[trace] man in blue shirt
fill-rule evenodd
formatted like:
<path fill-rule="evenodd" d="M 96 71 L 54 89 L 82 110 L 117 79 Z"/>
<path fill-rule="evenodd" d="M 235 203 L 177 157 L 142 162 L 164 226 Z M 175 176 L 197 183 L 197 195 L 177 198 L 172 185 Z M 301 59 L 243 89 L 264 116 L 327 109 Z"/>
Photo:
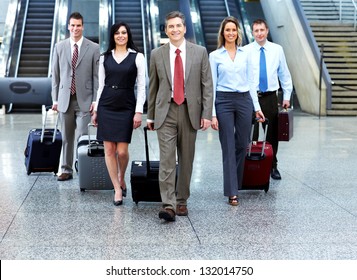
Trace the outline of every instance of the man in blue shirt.
<path fill-rule="evenodd" d="M 271 42 L 267 40 L 269 29 L 267 23 L 261 19 L 256 19 L 252 25 L 252 30 L 255 41 L 245 47 L 249 49 L 250 57 L 250 66 L 253 69 L 254 83 L 258 96 L 260 105 L 265 117 L 269 119 L 268 131 L 267 136 L 267 141 L 272 144 L 273 152 L 273 161 L 271 175 L 272 179 L 281 180 L 281 175 L 277 168 L 278 136 L 278 111 L 279 113 L 277 91 L 281 86 L 283 93 L 283 100 L 282 107 L 286 108 L 290 106 L 290 99 L 293 87 L 290 73 L 286 61 L 283 49 L 280 45 Z M 263 68 L 261 64 L 261 56 L 265 57 L 265 62 Z"/>

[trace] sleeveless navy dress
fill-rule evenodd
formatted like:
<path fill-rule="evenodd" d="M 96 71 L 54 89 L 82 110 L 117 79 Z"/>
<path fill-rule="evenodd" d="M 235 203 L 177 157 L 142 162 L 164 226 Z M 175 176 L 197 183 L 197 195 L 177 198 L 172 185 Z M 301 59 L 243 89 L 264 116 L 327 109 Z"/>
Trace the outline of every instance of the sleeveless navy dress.
<path fill-rule="evenodd" d="M 134 91 L 137 75 L 137 69 L 135 61 L 137 54 L 130 52 L 126 58 L 121 63 L 117 63 L 111 53 L 104 58 L 105 80 L 105 85 L 99 100 L 97 111 L 97 124 L 98 122 L 97 137 L 98 140 L 114 142 L 123 142 L 130 143 L 131 141 L 133 129 L 133 119 L 135 112 L 136 100 Z"/>

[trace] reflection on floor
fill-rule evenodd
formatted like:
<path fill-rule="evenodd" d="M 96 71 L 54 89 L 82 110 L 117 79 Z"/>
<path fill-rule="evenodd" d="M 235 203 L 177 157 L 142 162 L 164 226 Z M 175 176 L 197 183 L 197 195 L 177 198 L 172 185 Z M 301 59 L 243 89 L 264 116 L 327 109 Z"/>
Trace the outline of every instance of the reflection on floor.
<path fill-rule="evenodd" d="M 294 138 L 289 142 L 281 142 L 279 148 L 279 167 L 282 177 L 281 181 L 271 180 L 270 191 L 240 191 L 239 207 L 231 207 L 223 195 L 221 153 L 217 132 L 210 129 L 206 132 L 199 132 L 197 141 L 188 217 L 177 217 L 176 222 L 167 224 L 158 219 L 160 204 L 139 202 L 138 206 L 131 200 L 130 183 L 130 163 L 126 178 L 129 190 L 123 206 L 113 207 L 113 191 L 79 191 L 78 174 L 70 181 L 58 182 L 52 173 L 34 173 L 28 176 L 24 164 L 24 149 L 29 129 L 41 126 L 41 114 L 13 113 L 0 116 L 0 259 L 197 259 L 271 259 L 276 260 L 325 259 L 357 259 L 357 208 L 356 173 L 357 143 L 356 117 L 317 117 L 298 112 L 295 116 Z M 142 160 L 144 156 L 143 129 L 136 129 L 134 133 L 130 151 L 131 160 Z M 158 159 L 157 133 L 149 132 L 151 159 Z M 52 114 L 50 122 L 55 121 Z"/>

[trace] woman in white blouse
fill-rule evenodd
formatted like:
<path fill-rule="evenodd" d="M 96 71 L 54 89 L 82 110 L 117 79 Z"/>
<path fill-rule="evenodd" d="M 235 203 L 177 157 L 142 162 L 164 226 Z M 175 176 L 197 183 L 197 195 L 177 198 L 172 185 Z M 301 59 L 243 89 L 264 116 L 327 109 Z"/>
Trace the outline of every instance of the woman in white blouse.
<path fill-rule="evenodd" d="M 121 22 L 113 25 L 110 32 L 110 40 L 108 50 L 101 55 L 99 63 L 99 87 L 97 97 L 96 106 L 92 118 L 92 122 L 98 127 L 97 132 L 97 139 L 104 141 L 105 157 L 105 161 L 115 192 L 113 202 L 115 206 L 121 205 L 126 194 L 125 174 L 129 160 L 128 146 L 130 145 L 133 130 L 141 126 L 143 109 L 146 97 L 145 88 L 145 60 L 143 55 L 134 44 L 129 26 L 125 23 Z M 134 90 L 135 84 L 137 85 L 137 93 L 136 98 Z"/>

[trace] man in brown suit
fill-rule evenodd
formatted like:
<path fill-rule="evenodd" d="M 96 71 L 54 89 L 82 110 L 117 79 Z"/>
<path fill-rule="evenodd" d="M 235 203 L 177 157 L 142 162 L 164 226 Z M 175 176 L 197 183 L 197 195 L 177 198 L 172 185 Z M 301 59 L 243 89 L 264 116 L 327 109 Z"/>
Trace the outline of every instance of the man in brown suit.
<path fill-rule="evenodd" d="M 170 13 L 166 16 L 165 31 L 169 39 L 168 43 L 152 51 L 150 61 L 150 68 L 149 72 L 150 80 L 147 120 L 147 125 L 150 130 L 157 129 L 160 152 L 160 159 L 159 182 L 163 208 L 159 213 L 159 218 L 168 221 L 175 221 L 176 214 L 184 217 L 188 214 L 187 203 L 190 193 L 190 183 L 194 158 L 196 137 L 198 129 L 206 130 L 211 124 L 213 100 L 213 93 L 211 71 L 206 48 L 191 43 L 185 40 L 184 36 L 186 32 L 185 17 L 181 12 L 175 11 Z M 177 49 L 179 49 L 182 60 L 184 77 L 183 86 L 184 97 L 183 102 L 177 103 L 174 99 L 175 62 Z M 177 185 L 175 191 L 176 163 L 176 151 L 178 156 L 178 176 Z"/>

